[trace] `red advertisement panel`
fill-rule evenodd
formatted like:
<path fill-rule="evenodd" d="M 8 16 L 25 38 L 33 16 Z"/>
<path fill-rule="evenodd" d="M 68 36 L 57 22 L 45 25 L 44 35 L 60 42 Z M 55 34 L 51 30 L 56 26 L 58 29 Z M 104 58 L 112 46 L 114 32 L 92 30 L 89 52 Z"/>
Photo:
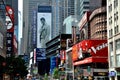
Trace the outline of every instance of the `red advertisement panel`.
<path fill-rule="evenodd" d="M 12 32 L 14 31 L 14 13 L 13 9 L 9 6 L 6 6 L 6 21 L 7 31 Z"/>
<path fill-rule="evenodd" d="M 73 46 L 72 49 L 73 50 L 72 53 L 73 61 L 75 61 L 75 60 L 80 58 L 83 54 L 87 54 L 90 53 L 91 57 L 105 58 L 109 57 L 108 56 L 108 49 L 107 40 L 84 40 L 79 43 Z"/>

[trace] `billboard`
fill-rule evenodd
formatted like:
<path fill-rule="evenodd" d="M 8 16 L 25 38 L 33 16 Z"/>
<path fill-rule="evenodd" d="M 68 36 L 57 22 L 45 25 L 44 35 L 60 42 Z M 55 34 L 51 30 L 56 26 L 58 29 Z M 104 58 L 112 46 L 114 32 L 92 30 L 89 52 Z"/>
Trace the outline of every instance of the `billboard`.
<path fill-rule="evenodd" d="M 14 50 L 13 49 L 13 42 L 14 28 L 14 13 L 13 9 L 9 6 L 6 6 L 6 23 L 5 23 L 7 27 L 7 37 L 6 46 L 7 50 L 6 54 L 7 52 L 7 57 L 11 56 L 12 55 Z"/>
<path fill-rule="evenodd" d="M 108 49 L 107 40 L 85 40 L 81 41 L 81 42 L 77 44 L 72 47 L 72 57 L 73 61 L 75 61 L 79 59 L 84 59 L 83 63 L 87 62 L 87 61 L 91 62 L 90 61 L 96 62 L 97 61 L 103 62 L 107 62 L 108 53 Z M 90 55 L 87 55 L 88 54 Z M 87 56 L 89 57 L 86 57 Z M 101 60 L 98 60 L 99 59 Z"/>
<path fill-rule="evenodd" d="M 38 6 L 37 20 L 37 48 L 46 48 L 46 42 L 48 42 L 51 38 L 51 34 L 50 36 L 51 32 L 51 6 Z"/>
<path fill-rule="evenodd" d="M 46 49 L 44 48 L 36 48 L 36 62 L 40 61 L 44 59 L 46 59 Z"/>

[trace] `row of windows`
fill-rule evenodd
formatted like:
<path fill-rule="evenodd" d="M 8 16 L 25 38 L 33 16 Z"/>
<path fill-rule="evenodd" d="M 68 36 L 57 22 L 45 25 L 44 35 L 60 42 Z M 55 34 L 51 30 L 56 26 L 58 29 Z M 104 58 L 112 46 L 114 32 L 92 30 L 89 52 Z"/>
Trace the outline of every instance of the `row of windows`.
<path fill-rule="evenodd" d="M 116 39 L 118 40 L 115 40 L 115 46 L 116 58 L 116 65 L 117 67 L 120 66 L 120 53 L 116 51 L 120 50 L 120 39 Z M 113 67 L 115 66 L 114 61 L 114 56 L 112 54 L 110 57 L 110 66 Z M 112 41 L 109 45 L 109 51 L 111 55 L 113 51 L 113 43 Z"/>
<path fill-rule="evenodd" d="M 117 54 L 116 57 L 116 66 L 119 67 L 120 65 L 120 54 Z M 110 65 L 111 67 L 115 67 L 114 57 L 112 56 L 110 56 Z"/>
<path fill-rule="evenodd" d="M 114 0 L 114 10 L 117 6 L 118 8 L 118 0 Z M 111 12 L 112 10 L 112 5 L 111 3 L 108 7 L 108 11 Z"/>
<path fill-rule="evenodd" d="M 120 33 L 119 32 L 119 25 L 116 25 L 114 28 L 114 34 Z M 113 35 L 113 29 L 110 29 L 109 32 L 109 37 L 112 37 Z"/>
<path fill-rule="evenodd" d="M 115 40 L 115 50 L 116 50 L 120 49 L 120 39 L 116 39 L 118 40 Z M 113 50 L 113 42 L 110 42 L 109 45 L 110 51 L 108 52 L 112 52 Z"/>

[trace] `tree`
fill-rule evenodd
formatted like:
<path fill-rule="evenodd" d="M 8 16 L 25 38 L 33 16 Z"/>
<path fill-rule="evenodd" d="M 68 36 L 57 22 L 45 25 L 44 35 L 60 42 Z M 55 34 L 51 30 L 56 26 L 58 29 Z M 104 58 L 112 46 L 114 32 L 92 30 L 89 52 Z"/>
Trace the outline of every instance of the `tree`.
<path fill-rule="evenodd" d="M 45 73 L 44 78 L 44 80 L 48 80 L 48 76 L 47 73 Z"/>
<path fill-rule="evenodd" d="M 23 78 L 25 76 L 28 74 L 27 67 L 25 66 L 25 62 L 22 58 L 18 56 L 19 57 L 12 56 L 11 57 L 7 57 L 6 59 L 6 63 L 5 70 L 4 72 L 14 77 L 14 76 L 18 76 Z"/>
<path fill-rule="evenodd" d="M 53 78 L 55 79 L 59 79 L 59 69 L 58 68 L 54 68 L 53 73 Z"/>
<path fill-rule="evenodd" d="M 1 56 L 0 57 L 0 80 L 1 80 L 1 79 L 3 76 L 4 71 L 5 71 L 4 67 L 6 66 L 5 58 Z"/>

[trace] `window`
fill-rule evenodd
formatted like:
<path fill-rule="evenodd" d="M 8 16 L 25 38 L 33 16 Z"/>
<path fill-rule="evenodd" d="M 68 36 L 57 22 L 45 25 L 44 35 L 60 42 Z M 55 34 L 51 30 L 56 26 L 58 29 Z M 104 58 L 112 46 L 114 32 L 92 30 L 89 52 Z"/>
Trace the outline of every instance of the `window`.
<path fill-rule="evenodd" d="M 112 24 L 112 15 L 109 19 L 109 24 Z"/>
<path fill-rule="evenodd" d="M 119 39 L 115 41 L 115 48 L 116 50 L 120 49 L 120 39 Z"/>
<path fill-rule="evenodd" d="M 109 31 L 109 37 L 112 37 L 113 33 L 113 30 L 111 28 Z"/>
<path fill-rule="evenodd" d="M 118 0 L 114 0 L 114 7 L 115 9 L 118 5 Z"/>
<path fill-rule="evenodd" d="M 113 11 L 112 10 L 112 4 L 111 4 L 107 7 L 109 7 L 109 12 Z"/>
<path fill-rule="evenodd" d="M 120 54 L 117 54 L 116 57 L 117 58 L 116 62 L 117 66 L 120 66 Z"/>
<path fill-rule="evenodd" d="M 118 20 L 118 12 L 116 12 L 116 20 Z"/>
<path fill-rule="evenodd" d="M 113 42 L 111 42 L 109 46 L 109 49 L 111 53 L 113 50 Z"/>
<path fill-rule="evenodd" d="M 114 21 L 118 20 L 118 12 L 117 12 L 115 13 L 114 14 Z"/>
<path fill-rule="evenodd" d="M 118 25 L 114 27 L 116 28 L 115 29 L 114 28 L 115 32 L 116 35 L 119 31 L 119 29 Z"/>
<path fill-rule="evenodd" d="M 110 67 L 113 67 L 114 65 L 114 60 L 113 56 L 110 56 Z"/>

